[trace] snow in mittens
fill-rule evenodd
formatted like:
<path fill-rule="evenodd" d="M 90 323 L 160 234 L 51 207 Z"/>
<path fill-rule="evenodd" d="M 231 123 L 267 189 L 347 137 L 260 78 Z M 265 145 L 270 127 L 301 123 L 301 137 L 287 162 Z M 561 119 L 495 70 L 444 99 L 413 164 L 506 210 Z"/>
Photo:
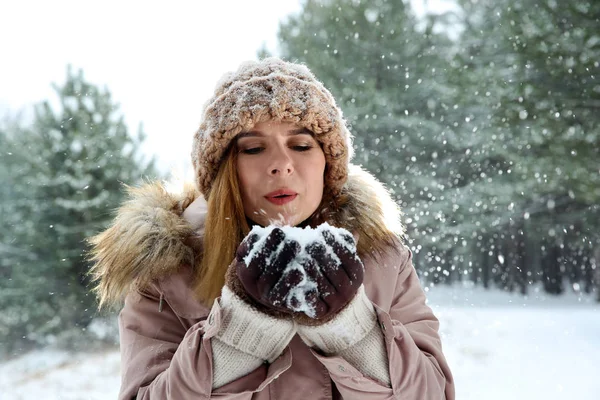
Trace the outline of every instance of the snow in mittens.
<path fill-rule="evenodd" d="M 286 307 L 295 312 L 302 312 L 313 319 L 316 314 L 314 306 L 307 301 L 307 294 L 312 291 L 318 291 L 317 284 L 310 278 L 302 265 L 299 261 L 310 257 L 306 250 L 307 246 L 314 243 L 321 243 L 325 248 L 328 255 L 333 259 L 336 264 L 334 267 L 340 267 L 340 261 L 331 248 L 325 241 L 323 231 L 329 231 L 335 238 L 338 243 L 345 247 L 349 252 L 356 252 L 356 245 L 353 241 L 349 243 L 344 237 L 352 237 L 352 235 L 348 230 L 331 226 L 327 223 L 324 223 L 315 228 L 307 227 L 302 228 L 289 226 L 277 226 L 271 225 L 266 227 L 254 226 L 249 235 L 255 234 L 259 237 L 249 254 L 244 258 L 244 262 L 247 266 L 256 255 L 264 251 L 263 247 L 269 234 L 276 228 L 281 229 L 286 237 L 276 250 L 271 254 L 270 259 L 274 257 L 282 250 L 285 243 L 294 240 L 299 243 L 301 250 L 293 261 L 288 264 L 287 268 L 283 271 L 283 275 L 292 270 L 298 270 L 302 276 L 302 280 L 291 289 L 286 299 Z"/>

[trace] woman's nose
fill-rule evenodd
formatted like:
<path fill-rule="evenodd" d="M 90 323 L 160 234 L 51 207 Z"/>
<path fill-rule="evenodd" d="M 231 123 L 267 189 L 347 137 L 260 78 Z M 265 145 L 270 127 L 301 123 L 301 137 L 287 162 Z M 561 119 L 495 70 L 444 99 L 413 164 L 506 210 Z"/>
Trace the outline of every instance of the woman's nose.
<path fill-rule="evenodd" d="M 269 171 L 271 175 L 289 175 L 294 171 L 292 159 L 289 154 L 285 151 L 277 151 L 272 156 L 272 160 L 269 167 Z"/>

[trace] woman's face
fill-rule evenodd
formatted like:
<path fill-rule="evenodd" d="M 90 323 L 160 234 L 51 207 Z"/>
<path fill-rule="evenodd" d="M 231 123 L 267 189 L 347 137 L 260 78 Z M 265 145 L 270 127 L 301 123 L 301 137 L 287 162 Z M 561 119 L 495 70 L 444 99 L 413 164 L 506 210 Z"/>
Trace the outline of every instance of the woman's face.
<path fill-rule="evenodd" d="M 295 226 L 308 218 L 316 210 L 322 199 L 324 183 L 325 157 L 319 144 L 309 131 L 293 123 L 269 122 L 258 123 L 251 131 L 238 135 L 236 143 L 238 153 L 237 162 L 237 172 L 245 213 L 248 218 L 263 226 L 278 224 Z"/>

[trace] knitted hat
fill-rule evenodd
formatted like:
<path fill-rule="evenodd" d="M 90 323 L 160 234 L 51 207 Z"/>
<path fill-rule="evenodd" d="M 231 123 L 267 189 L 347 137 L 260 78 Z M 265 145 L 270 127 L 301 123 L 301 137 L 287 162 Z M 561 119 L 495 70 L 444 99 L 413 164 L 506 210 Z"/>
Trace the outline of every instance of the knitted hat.
<path fill-rule="evenodd" d="M 225 152 L 233 139 L 240 133 L 249 131 L 258 123 L 268 121 L 295 123 L 311 131 L 317 141 L 321 144 L 326 160 L 325 184 L 334 196 L 339 194 L 347 178 L 349 162 L 352 156 L 352 137 L 346 126 L 342 113 L 331 94 L 306 66 L 283 61 L 277 58 L 268 58 L 261 61 L 251 61 L 243 63 L 236 72 L 225 74 L 218 83 L 214 95 L 205 105 L 200 126 L 194 136 L 192 152 L 192 160 L 196 176 L 196 185 L 205 198 L 209 196 L 213 181 L 216 176 Z"/>

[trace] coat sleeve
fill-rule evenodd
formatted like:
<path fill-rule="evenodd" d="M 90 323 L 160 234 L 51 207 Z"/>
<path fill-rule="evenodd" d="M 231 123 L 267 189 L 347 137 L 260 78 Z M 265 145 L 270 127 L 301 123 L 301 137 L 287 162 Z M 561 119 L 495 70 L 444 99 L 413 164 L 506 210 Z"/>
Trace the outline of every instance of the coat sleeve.
<path fill-rule="evenodd" d="M 121 355 L 121 374 L 122 380 L 118 400 L 142 399 L 147 400 L 154 399 L 169 400 L 190 398 L 205 399 L 214 398 L 231 399 L 251 399 L 252 393 L 262 390 L 280 374 L 291 366 L 291 355 L 288 349 L 270 365 L 264 364 L 249 374 L 212 391 L 213 373 L 211 340 L 219 330 L 221 323 L 221 309 L 217 301 L 207 319 L 199 322 L 188 328 L 165 302 L 159 311 L 159 294 L 155 289 L 142 292 L 131 292 L 126 298 L 124 307 L 120 313 L 119 320 Z"/>
<path fill-rule="evenodd" d="M 391 388 L 365 376 L 356 368 L 341 356 L 325 356 L 313 350 L 313 352 L 329 371 L 331 377 L 344 399 L 374 399 L 431 400 L 445 399 L 454 400 L 455 394 L 453 378 L 450 369 L 443 353 L 439 332 L 439 323 L 432 311 L 426 304 L 426 298 L 412 263 L 412 253 L 402 245 L 399 261 L 398 273 L 391 305 L 388 313 L 374 303 L 380 328 L 383 333 L 387 355 Z"/>

